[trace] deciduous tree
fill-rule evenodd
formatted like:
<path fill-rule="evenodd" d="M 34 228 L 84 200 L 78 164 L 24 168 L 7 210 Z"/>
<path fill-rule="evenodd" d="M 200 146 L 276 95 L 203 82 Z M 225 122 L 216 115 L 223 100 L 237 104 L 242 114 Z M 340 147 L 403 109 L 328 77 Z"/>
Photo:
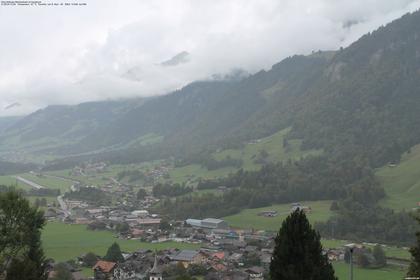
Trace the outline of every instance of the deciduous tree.
<path fill-rule="evenodd" d="M 53 280 L 73 280 L 74 278 L 71 272 L 67 267 L 65 263 L 58 263 L 54 268 L 54 273 L 52 279 Z"/>
<path fill-rule="evenodd" d="M 384 251 L 380 245 L 376 245 L 373 250 L 373 255 L 375 259 L 375 263 L 378 265 L 382 266 L 386 265 L 386 256 Z"/>

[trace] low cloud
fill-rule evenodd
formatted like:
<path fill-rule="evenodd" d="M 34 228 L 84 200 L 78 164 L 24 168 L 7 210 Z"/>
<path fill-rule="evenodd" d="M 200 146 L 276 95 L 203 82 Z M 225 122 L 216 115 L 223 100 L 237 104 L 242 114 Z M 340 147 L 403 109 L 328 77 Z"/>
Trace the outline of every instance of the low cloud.
<path fill-rule="evenodd" d="M 51 104 L 73 104 L 86 101 L 128 97 L 160 95 L 181 87 L 194 80 L 207 78 L 215 74 L 223 74 L 238 68 L 251 72 L 269 68 L 273 64 L 290 55 L 297 54 L 307 54 L 314 50 L 325 50 L 345 47 L 365 33 L 420 7 L 420 0 L 355 0 L 351 1 L 321 0 L 238 0 L 224 1 L 220 0 L 186 1 L 131 1 L 91 0 L 86 7 L 48 8 L 0 7 L 0 106 L 0 115 L 23 114 Z M 5 110 L 7 106 L 15 103 L 21 104 Z"/>

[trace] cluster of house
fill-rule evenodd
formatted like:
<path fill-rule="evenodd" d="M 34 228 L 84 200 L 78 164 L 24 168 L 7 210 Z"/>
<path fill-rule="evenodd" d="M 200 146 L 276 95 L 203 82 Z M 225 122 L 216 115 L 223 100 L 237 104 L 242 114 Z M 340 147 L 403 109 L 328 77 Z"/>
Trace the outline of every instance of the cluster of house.
<path fill-rule="evenodd" d="M 257 240 L 250 236 L 244 239 L 238 239 L 229 235 L 217 235 L 220 231 L 226 229 L 223 222 L 204 219 L 201 224 L 197 224 L 195 220 L 188 222 L 193 222 L 194 228 L 199 231 L 204 230 L 205 235 L 213 236 L 208 239 L 213 241 L 202 245 L 200 249 L 192 250 L 166 249 L 158 252 L 146 249 L 141 249 L 131 253 L 123 253 L 123 260 L 119 262 L 113 262 L 100 260 L 92 267 L 94 280 L 135 280 L 144 279 L 152 280 L 175 279 L 180 275 L 199 276 L 200 279 L 209 280 L 264 280 L 268 273 L 274 246 L 273 239 Z M 344 261 L 347 247 L 351 246 L 356 252 L 364 253 L 369 252 L 368 247 L 358 244 L 349 244 L 337 249 L 328 249 L 324 250 L 330 261 Z M 72 275 L 77 279 L 87 279 L 76 272 Z M 84 255 L 78 258 L 78 264 L 83 265 Z M 219 224 L 224 228 L 213 228 Z"/>
<path fill-rule="evenodd" d="M 91 175 L 99 173 L 104 172 L 106 171 L 107 165 L 105 162 L 98 162 L 94 163 L 85 163 L 81 165 L 75 166 L 71 171 L 71 175 L 74 176 L 84 176 Z"/>
<path fill-rule="evenodd" d="M 98 261 L 93 268 L 95 280 L 128 280 L 141 279 L 158 280 L 174 278 L 183 272 L 192 276 L 199 274 L 206 279 L 243 280 L 262 280 L 267 270 L 270 258 L 271 251 L 268 250 L 268 264 L 264 266 L 259 265 L 257 266 L 253 265 L 245 266 L 241 263 L 241 257 L 237 256 L 247 254 L 246 249 L 238 249 L 239 253 L 235 253 L 221 250 L 216 248 L 212 249 L 203 248 L 198 250 L 187 250 L 169 249 L 158 252 L 153 252 L 150 250 L 139 250 L 130 254 L 124 254 L 124 261 L 118 263 L 105 261 Z"/>
<path fill-rule="evenodd" d="M 231 229 L 226 221 L 214 218 L 198 219 L 188 219 L 184 221 L 171 222 L 169 228 L 165 229 L 160 228 L 161 220 L 157 215 L 151 214 L 146 210 L 137 210 L 129 212 L 119 209 L 112 209 L 108 207 L 101 207 L 94 209 L 84 209 L 90 219 L 104 222 L 108 228 L 109 223 L 123 221 L 129 225 L 129 230 L 119 236 L 123 238 L 136 238 L 151 242 L 164 242 L 169 240 L 196 244 L 200 244 L 200 249 L 191 250 L 168 249 L 157 252 L 149 250 L 138 250 L 132 253 L 123 254 L 124 260 L 118 263 L 101 260 L 97 262 L 93 268 L 95 280 L 123 280 L 146 279 L 152 280 L 175 279 L 179 274 L 180 267 L 191 276 L 197 276 L 197 270 L 202 279 L 208 280 L 218 279 L 229 280 L 262 280 L 268 273 L 274 246 L 274 233 L 242 229 Z M 323 250 L 330 261 L 345 261 L 346 246 L 340 248 Z M 354 245 L 355 250 L 362 252 L 369 252 L 366 247 Z M 274 211 L 267 211 L 261 215 L 275 215 Z"/>
<path fill-rule="evenodd" d="M 161 165 L 156 166 L 152 169 L 151 170 L 147 170 L 144 174 L 148 177 L 153 179 L 154 180 L 167 177 L 169 174 L 169 170 L 170 172 L 171 168 L 169 165 L 165 164 L 161 164 Z"/>
<path fill-rule="evenodd" d="M 243 230 L 235 230 L 230 228 L 226 221 L 220 219 L 208 218 L 203 220 L 189 219 L 172 224 L 171 230 L 165 231 L 154 228 L 149 228 L 161 237 L 167 237 L 159 241 L 172 240 L 200 244 L 200 249 L 191 250 L 168 249 L 157 252 L 149 250 L 140 250 L 130 253 L 123 253 L 124 261 L 116 263 L 102 260 L 98 261 L 93 268 L 95 280 L 123 280 L 146 279 L 152 280 L 175 279 L 179 274 L 180 267 L 191 276 L 201 275 L 207 280 L 219 279 L 228 280 L 262 280 L 268 271 L 272 253 L 274 236 L 263 231 Z M 142 210 L 130 212 L 134 219 L 151 219 L 149 212 Z M 138 229 L 130 229 L 130 238 L 134 238 L 135 230 L 139 231 L 139 235 L 147 234 L 148 230 L 136 228 Z M 83 265 L 83 255 L 79 259 L 79 264 Z"/>
<path fill-rule="evenodd" d="M 191 276 L 202 276 L 202 279 L 211 280 L 215 279 L 234 280 L 262 280 L 267 272 L 271 258 L 273 243 L 273 238 L 261 237 L 263 233 L 247 231 L 235 231 L 230 229 L 225 221 L 211 218 L 202 220 L 188 220 L 183 222 L 181 226 L 175 227 L 172 233 L 181 236 L 180 240 L 192 242 L 196 241 L 202 244 L 200 249 L 192 250 L 167 249 L 157 252 L 141 249 L 131 253 L 123 253 L 124 260 L 119 263 L 100 260 L 92 267 L 95 280 L 123 280 L 146 279 L 152 280 L 175 279 L 180 273 L 180 267 L 187 274 Z M 80 270 L 66 263 L 73 274 L 73 278 L 79 280 L 88 279 L 81 274 Z M 79 256 L 77 264 L 85 267 L 84 256 Z M 141 216 L 150 215 L 142 210 L 132 213 Z M 55 277 L 52 263 L 50 277 Z M 253 245 L 257 240 L 258 246 Z"/>
<path fill-rule="evenodd" d="M 157 214 L 152 214 L 147 210 L 140 210 L 128 211 L 118 208 L 114 208 L 103 206 L 97 208 L 93 208 L 72 210 L 72 218 L 68 219 L 68 221 L 80 224 L 103 223 L 105 227 L 111 229 L 115 225 L 119 223 L 124 223 L 128 225 L 129 229 L 125 237 L 136 238 L 140 231 L 157 229 L 161 223 L 161 220 Z M 130 232 L 134 236 L 129 236 Z"/>
<path fill-rule="evenodd" d="M 72 192 L 76 192 L 82 188 L 91 188 L 98 189 L 105 193 L 109 194 L 116 202 L 114 206 L 98 206 L 98 204 L 82 200 L 69 199 L 64 196 L 57 197 L 58 203 L 49 204 L 48 207 L 44 213 L 47 220 L 59 220 L 79 224 L 88 224 L 94 221 L 106 219 L 110 211 L 121 209 L 131 208 L 135 205 L 143 209 L 147 209 L 160 200 L 149 195 L 139 202 L 137 199 L 133 187 L 122 184 L 115 180 L 114 184 L 103 185 L 99 187 L 93 186 L 84 186 L 79 183 L 73 184 L 70 188 Z M 101 168 L 107 166 L 100 163 L 93 165 Z M 129 215 L 129 213 L 123 213 L 120 218 L 125 215 Z M 76 167 L 72 170 L 79 170 L 80 167 Z M 124 221 L 124 219 L 119 219 L 120 221 Z M 90 166 L 88 163 L 86 166 Z"/>
<path fill-rule="evenodd" d="M 85 224 L 87 225 L 100 223 L 104 225 L 102 229 L 112 229 L 113 225 L 120 223 L 125 223 L 129 225 L 133 238 L 139 237 L 139 233 L 143 230 L 155 229 L 159 227 L 161 220 L 157 214 L 153 214 L 146 210 L 148 207 L 157 201 L 152 197 L 148 197 L 139 204 L 143 209 L 131 211 L 126 211 L 124 205 L 122 204 L 118 206 L 93 206 L 83 201 L 62 199 L 62 203 L 65 204 L 66 211 L 61 208 L 55 207 L 49 207 L 45 210 L 44 215 L 48 220 L 61 220 L 67 223 L 80 224 Z M 67 211 L 68 215 L 64 215 Z"/>

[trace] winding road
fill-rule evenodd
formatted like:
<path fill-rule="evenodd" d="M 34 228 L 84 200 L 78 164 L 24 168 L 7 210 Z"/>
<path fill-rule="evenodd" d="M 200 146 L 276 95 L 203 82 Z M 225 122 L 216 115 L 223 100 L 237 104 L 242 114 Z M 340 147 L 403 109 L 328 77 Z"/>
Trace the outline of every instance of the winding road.
<path fill-rule="evenodd" d="M 15 178 L 19 181 L 36 189 L 45 189 L 47 188 L 34 182 L 24 178 L 20 176 L 15 176 Z M 71 215 L 70 211 L 68 209 L 67 205 L 63 199 L 63 195 L 61 195 L 57 197 L 57 200 L 64 214 L 65 218 Z"/>

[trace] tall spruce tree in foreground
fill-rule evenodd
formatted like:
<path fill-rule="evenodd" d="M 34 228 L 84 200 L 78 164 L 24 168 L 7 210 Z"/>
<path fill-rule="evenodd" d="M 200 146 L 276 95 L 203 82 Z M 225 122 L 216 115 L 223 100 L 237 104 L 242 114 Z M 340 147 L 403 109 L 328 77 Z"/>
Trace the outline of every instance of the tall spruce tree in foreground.
<path fill-rule="evenodd" d="M 412 256 L 411 261 L 407 275 L 410 277 L 420 277 L 420 231 L 419 231 L 417 232 L 416 233 L 416 245 L 410 249 L 410 252 Z M 418 217 L 416 219 L 420 224 L 420 218 Z"/>
<path fill-rule="evenodd" d="M 304 212 L 299 209 L 287 217 L 279 231 L 275 241 L 275 246 L 270 266 L 270 275 L 272 280 L 338 280 L 334 275 L 334 270 L 332 266 L 328 261 L 327 256 L 323 255 L 320 240 L 320 236 L 311 226 L 308 221 Z"/>
<path fill-rule="evenodd" d="M 41 230 L 45 223 L 43 212 L 36 207 L 30 205 L 29 201 L 22 196 L 22 194 L 12 189 L 0 194 L 0 279 L 13 280 L 42 280 L 47 278 L 45 267 L 45 259 L 41 244 Z"/>

